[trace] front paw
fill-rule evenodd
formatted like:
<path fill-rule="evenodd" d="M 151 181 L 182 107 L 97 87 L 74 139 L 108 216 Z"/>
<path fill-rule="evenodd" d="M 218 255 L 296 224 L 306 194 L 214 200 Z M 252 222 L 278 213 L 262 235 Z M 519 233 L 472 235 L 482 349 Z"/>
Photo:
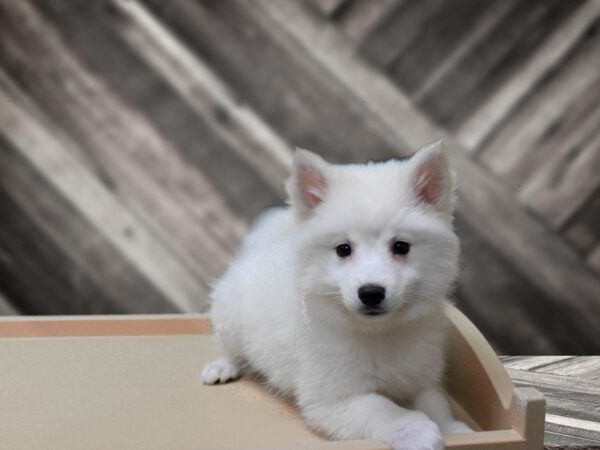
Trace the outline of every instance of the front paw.
<path fill-rule="evenodd" d="M 209 385 L 226 382 L 238 378 L 240 375 L 240 368 L 232 361 L 226 357 L 222 357 L 212 362 L 205 365 L 201 375 L 201 379 L 203 383 Z"/>
<path fill-rule="evenodd" d="M 392 437 L 391 444 L 392 450 L 444 450 L 444 442 L 439 427 L 432 421 L 425 417 L 418 417 L 405 424 L 404 426 L 395 431 Z"/>
<path fill-rule="evenodd" d="M 452 421 L 442 426 L 442 434 L 457 434 L 473 432 L 471 428 L 463 422 L 459 421 Z"/>

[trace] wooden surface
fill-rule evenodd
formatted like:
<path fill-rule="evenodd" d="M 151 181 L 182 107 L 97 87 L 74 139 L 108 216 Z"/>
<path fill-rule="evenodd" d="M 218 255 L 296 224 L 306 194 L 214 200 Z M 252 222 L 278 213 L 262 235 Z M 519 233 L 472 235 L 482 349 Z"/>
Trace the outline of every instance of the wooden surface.
<path fill-rule="evenodd" d="M 205 311 L 211 282 L 225 269 L 253 217 L 265 207 L 284 201 L 283 184 L 294 145 L 314 149 L 336 163 L 406 155 L 425 142 L 445 137 L 459 172 L 461 197 L 456 224 L 463 246 L 463 274 L 457 289 L 457 302 L 500 352 L 511 354 L 600 354 L 600 143 L 599 0 L 408 0 L 204 1 L 104 0 L 91 3 L 72 1 L 0 0 L 0 263 L 0 311 L 39 314 Z"/>
<path fill-rule="evenodd" d="M 546 401 L 545 445 L 550 446 L 566 445 L 573 446 L 600 446 L 600 356 L 577 357 L 573 356 L 512 356 L 510 357 L 500 357 L 517 387 L 534 387 L 544 394 Z"/>

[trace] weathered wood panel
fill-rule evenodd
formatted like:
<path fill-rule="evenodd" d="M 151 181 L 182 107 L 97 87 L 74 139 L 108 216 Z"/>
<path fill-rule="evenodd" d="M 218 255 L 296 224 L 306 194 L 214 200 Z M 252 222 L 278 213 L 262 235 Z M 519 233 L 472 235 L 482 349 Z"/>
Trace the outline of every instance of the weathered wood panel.
<path fill-rule="evenodd" d="M 143 312 L 147 307 L 165 312 L 174 312 L 178 310 L 152 284 L 151 280 L 145 279 L 100 235 L 96 233 L 91 224 L 71 205 L 35 170 L 6 137 L 2 136 L 0 140 L 0 167 L 11 169 L 2 171 L 0 178 L 0 204 L 3 220 L 1 239 L 4 257 L 2 261 L 2 291 L 20 300 L 19 306 L 24 313 L 34 312 L 49 314 L 58 314 L 83 312 L 92 313 L 104 313 L 115 310 L 121 312 Z M 118 301 L 124 295 L 133 300 L 126 305 Z M 144 303 L 135 301 L 144 298 Z M 89 239 L 90 234 L 94 236 L 93 240 Z"/>
<path fill-rule="evenodd" d="M 460 127 L 457 133 L 458 139 L 471 151 L 476 151 L 488 137 L 509 115 L 512 111 L 547 74 L 563 64 L 565 56 L 573 51 L 589 31 L 600 14 L 600 3 L 595 0 L 588 0 L 583 6 L 576 11 L 555 30 L 532 57 L 527 60 L 524 66 L 509 79 L 475 111 L 471 115 Z"/>
<path fill-rule="evenodd" d="M 462 182 L 457 227 L 464 245 L 464 274 L 457 290 L 459 303 L 502 351 L 596 353 L 600 282 L 588 267 L 600 267 L 600 247 L 595 200 L 599 193 L 595 174 L 597 127 L 597 25 L 600 9 L 598 1 L 515 1 L 315 0 L 308 2 L 158 1 L 103 0 L 89 4 L 67 0 L 49 2 L 1 0 L 0 5 L 0 69 L 5 79 L 4 92 L 19 98 L 17 106 L 36 116 L 55 152 L 64 145 L 53 171 L 43 169 L 46 159 L 26 160 L 90 224 L 86 239 L 95 242 L 98 234 L 133 273 L 171 304 L 204 307 L 210 283 L 225 268 L 252 217 L 265 206 L 284 200 L 283 183 L 294 145 L 312 148 L 336 163 L 408 154 L 426 141 L 446 136 Z M 99 205 L 85 205 L 83 193 L 60 190 L 59 166 L 67 161 L 117 206 L 119 221 L 93 215 Z M 20 237 L 35 233 L 50 246 L 61 237 L 32 226 L 11 230 Z M 1 132 L 17 141 L 20 153 L 26 149 L 28 127 L 6 131 Z M 52 252 L 58 264 L 86 273 L 60 247 Z M 128 304 L 127 289 L 113 289 L 110 299 Z M 40 256 L 39 266 L 22 263 L 31 277 L 49 261 Z M 24 204 L 13 204 L 14 214 L 28 217 Z M 14 288 L 9 301 L 19 304 L 19 294 Z M 57 286 L 68 281 L 58 275 Z"/>
<path fill-rule="evenodd" d="M 538 357 L 517 356 L 501 358 L 516 386 L 533 387 L 541 391 L 546 399 L 546 408 L 545 445 L 600 445 L 600 357 L 595 356 L 585 357 L 562 356 Z"/>

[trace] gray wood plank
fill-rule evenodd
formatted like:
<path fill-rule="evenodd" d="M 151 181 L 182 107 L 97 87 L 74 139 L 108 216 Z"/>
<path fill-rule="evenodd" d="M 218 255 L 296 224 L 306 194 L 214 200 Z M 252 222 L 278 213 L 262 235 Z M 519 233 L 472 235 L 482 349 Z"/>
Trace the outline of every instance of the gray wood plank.
<path fill-rule="evenodd" d="M 581 4 L 577 1 L 565 2 L 561 1 L 535 0 L 524 2 L 517 2 L 515 7 L 482 39 L 462 59 L 460 63 L 423 96 L 419 100 L 418 105 L 424 108 L 437 122 L 456 130 L 478 107 L 518 70 L 521 66 L 562 21 Z"/>
<path fill-rule="evenodd" d="M 593 440 L 583 438 L 576 436 L 568 435 L 552 431 L 546 431 L 544 437 L 544 444 L 546 449 L 551 450 L 558 448 L 562 450 L 566 448 L 574 448 L 587 449 L 585 448 L 595 449 L 599 446 L 598 442 Z"/>
<path fill-rule="evenodd" d="M 583 357 L 575 357 L 562 360 L 558 359 L 552 362 L 542 366 L 534 367 L 531 370 L 544 373 L 550 373 L 558 375 L 580 377 L 584 376 L 587 373 L 600 369 L 600 356 L 587 356 Z"/>
<path fill-rule="evenodd" d="M 592 34 L 586 34 L 579 43 L 555 70 L 548 72 L 542 83 L 535 87 L 519 107 L 514 110 L 511 115 L 490 137 L 478 154 L 483 163 L 506 184 L 507 188 L 515 193 L 523 185 L 527 184 L 554 161 L 563 161 L 558 155 L 564 156 L 571 148 L 580 146 L 582 141 L 594 135 L 600 121 L 600 115 L 595 107 L 600 99 L 600 79 L 594 61 L 600 57 L 600 39 Z"/>
<path fill-rule="evenodd" d="M 118 0 L 113 3 L 123 15 L 119 23 L 119 31 L 125 40 L 156 72 L 160 74 L 190 107 L 201 116 L 216 133 L 230 144 L 230 148 L 234 151 L 257 173 L 267 182 L 280 198 L 285 197 L 283 181 L 287 176 L 292 157 L 292 150 L 275 131 L 246 105 L 240 103 L 233 93 L 203 61 L 198 58 L 142 5 L 138 1 Z M 215 115 L 217 109 L 221 112 Z"/>
<path fill-rule="evenodd" d="M 505 367 L 517 370 L 528 370 L 537 371 L 537 369 L 543 366 L 547 366 L 553 363 L 573 360 L 576 357 L 572 356 L 531 356 L 527 357 L 519 357 L 515 360 L 509 361 L 503 361 Z"/>
<path fill-rule="evenodd" d="M 556 227 L 564 225 L 567 221 L 593 194 L 600 186 L 600 150 L 600 133 L 595 133 L 587 136 L 574 147 L 569 148 L 567 153 L 554 155 L 521 189 L 518 194 L 518 198 L 547 219 L 549 223 Z"/>
<path fill-rule="evenodd" d="M 107 186 L 117 192 L 119 196 L 178 257 L 206 285 L 224 269 L 246 226 L 246 221 L 228 208 L 222 196 L 193 165 L 183 159 L 181 155 L 141 114 L 124 103 L 71 54 L 57 35 L 24 1 L 14 6 L 0 14 L 3 22 L 0 57 L 2 63 L 16 75 L 19 82 L 52 118 L 53 124 L 77 143 L 80 157 L 100 176 Z"/>
<path fill-rule="evenodd" d="M 533 288 L 506 261 L 499 257 L 489 243 L 468 223 L 459 216 L 456 220 L 456 228 L 461 240 L 462 262 L 459 287 L 457 291 L 457 304 L 477 326 L 488 340 L 494 343 L 494 347 L 497 352 L 514 353 L 511 349 L 521 348 L 520 353 L 537 354 L 556 354 L 569 347 L 568 341 L 577 340 L 569 333 L 556 333 L 555 330 L 576 328 L 576 324 L 565 327 L 559 322 L 564 321 L 564 313 L 549 306 L 552 302 L 544 294 Z M 545 317 L 555 318 L 541 323 L 537 319 L 543 311 Z M 497 305 L 502 305 L 500 310 Z"/>
<path fill-rule="evenodd" d="M 524 371 L 506 368 L 512 380 L 516 383 L 523 385 L 537 386 L 540 390 L 549 389 L 560 393 L 560 395 L 571 395 L 572 398 L 582 401 L 597 401 L 600 397 L 600 383 L 591 380 L 544 373 Z"/>
<path fill-rule="evenodd" d="M 587 260 L 591 267 L 598 273 L 600 273 L 600 242 L 598 242 L 587 258 Z"/>
<path fill-rule="evenodd" d="M 144 277 L 104 238 L 102 234 L 56 191 L 40 173 L 36 171 L 13 144 L 3 134 L 0 139 L 0 165 L 2 172 L 0 179 L 0 205 L 3 222 L 0 240 L 0 249 L 5 258 L 0 258 L 0 287 L 18 306 L 24 313 L 33 314 L 109 313 L 150 311 L 159 312 L 175 312 L 180 310 L 157 290 L 151 281 Z"/>
<path fill-rule="evenodd" d="M 80 3 L 73 4 L 70 0 L 58 0 L 36 5 L 51 21 L 75 53 L 93 72 L 96 76 L 109 85 L 112 91 L 136 110 L 143 112 L 144 116 L 186 161 L 203 174 L 220 193 L 233 210 L 249 218 L 254 216 L 264 208 L 280 201 L 280 197 L 270 188 L 269 183 L 231 148 L 231 143 L 201 116 L 131 48 L 125 45 L 118 31 L 125 17 L 111 2 L 98 2 L 91 5 Z M 213 105 L 210 115 L 211 124 L 220 121 L 222 127 L 228 123 L 229 117 Z M 111 61 L 110 67 L 105 66 L 107 59 Z"/>
<path fill-rule="evenodd" d="M 166 297 L 178 308 L 184 311 L 197 311 L 206 297 L 206 292 L 168 249 L 114 197 L 84 165 L 67 150 L 73 144 L 62 137 L 55 136 L 37 110 L 27 103 L 27 99 L 0 73 L 0 102 L 6 105 L 0 115 L 0 128 L 5 130 L 6 135 L 19 150 L 22 157 L 46 178 L 47 182 L 89 222 L 109 242 Z"/>
<path fill-rule="evenodd" d="M 569 417 L 553 415 L 547 413 L 546 418 L 545 429 L 550 432 L 559 433 L 563 435 L 572 436 L 588 440 L 600 444 L 600 423 Z"/>
<path fill-rule="evenodd" d="M 415 35 L 405 47 L 402 52 L 398 54 L 389 66 L 389 74 L 409 96 L 422 91 L 424 86 L 430 84 L 430 77 L 434 76 L 437 68 L 445 65 L 448 58 L 452 58 L 452 52 L 474 33 L 473 28 L 486 18 L 488 12 L 496 13 L 497 8 L 512 3 L 505 0 L 472 0 L 468 2 L 461 0 L 447 0 L 430 16 L 422 26 L 421 32 Z"/>
<path fill-rule="evenodd" d="M 375 1 L 369 0 L 351 0 L 334 18 L 335 22 L 349 39 L 354 43 L 358 43 L 362 41 L 366 35 L 374 29 L 380 21 L 402 2 L 405 2 L 409 0 L 379 0 Z"/>
<path fill-rule="evenodd" d="M 338 11 L 347 0 L 311 0 L 312 2 L 318 9 L 320 11 L 327 16 L 335 15 L 337 10 Z"/>
<path fill-rule="evenodd" d="M 582 255 L 591 254 L 594 250 L 596 243 L 600 242 L 600 189 L 591 195 L 587 202 L 582 205 L 577 212 L 570 217 L 563 227 L 562 232 L 570 244 Z"/>
<path fill-rule="evenodd" d="M 370 62 L 380 68 L 388 68 L 399 55 L 403 53 L 420 34 L 428 22 L 435 13 L 441 10 L 445 2 L 438 0 L 410 0 L 398 4 L 384 16 L 370 31 L 359 45 L 359 49 Z"/>
<path fill-rule="evenodd" d="M 509 115 L 512 111 L 533 88 L 550 72 L 561 66 L 564 58 L 588 31 L 600 14 L 600 3 L 594 0 L 589 0 L 550 35 L 536 53 L 496 92 L 462 124 L 457 134 L 458 139 L 470 150 L 475 151 L 488 137 Z"/>

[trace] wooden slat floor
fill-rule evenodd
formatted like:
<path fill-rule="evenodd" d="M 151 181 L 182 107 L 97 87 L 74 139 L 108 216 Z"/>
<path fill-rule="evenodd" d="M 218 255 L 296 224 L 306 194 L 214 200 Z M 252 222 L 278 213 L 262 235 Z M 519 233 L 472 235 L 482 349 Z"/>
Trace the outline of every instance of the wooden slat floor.
<path fill-rule="evenodd" d="M 577 357 L 573 356 L 506 356 L 501 359 L 517 387 L 534 387 L 543 393 L 546 399 L 545 445 L 550 446 L 600 446 L 600 356 Z"/>
<path fill-rule="evenodd" d="M 91 3 L 72 0 L 0 0 L 0 296 L 0 311 L 42 314 L 202 311 L 207 308 L 211 283 L 227 266 L 253 217 L 266 207 L 285 201 L 283 183 L 296 145 L 314 150 L 336 163 L 407 155 L 424 143 L 444 136 L 461 180 L 456 225 L 462 244 L 463 270 L 455 294 L 457 302 L 500 352 L 508 354 L 600 354 L 600 113 L 600 77 L 597 72 L 600 55 L 600 0 L 283 0 L 275 2 L 267 0 L 99 0 Z"/>

